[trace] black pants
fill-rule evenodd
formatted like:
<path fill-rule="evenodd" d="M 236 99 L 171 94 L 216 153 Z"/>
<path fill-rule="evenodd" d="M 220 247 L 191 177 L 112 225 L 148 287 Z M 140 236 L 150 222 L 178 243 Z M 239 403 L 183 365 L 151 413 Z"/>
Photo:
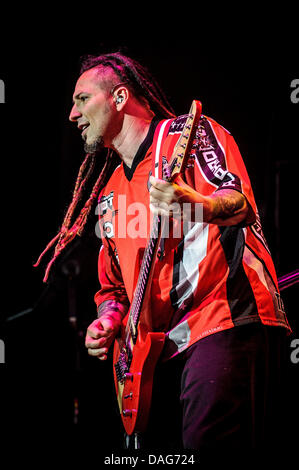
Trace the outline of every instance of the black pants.
<path fill-rule="evenodd" d="M 228 452 L 258 450 L 270 444 L 280 445 L 279 426 L 284 399 L 281 393 L 282 377 L 286 355 L 286 331 L 278 327 L 267 327 L 260 324 L 249 324 L 211 335 L 199 341 L 177 357 L 159 365 L 156 371 L 153 394 L 152 411 L 147 431 L 144 436 L 143 447 L 147 449 L 195 449 L 208 452 L 215 451 Z"/>

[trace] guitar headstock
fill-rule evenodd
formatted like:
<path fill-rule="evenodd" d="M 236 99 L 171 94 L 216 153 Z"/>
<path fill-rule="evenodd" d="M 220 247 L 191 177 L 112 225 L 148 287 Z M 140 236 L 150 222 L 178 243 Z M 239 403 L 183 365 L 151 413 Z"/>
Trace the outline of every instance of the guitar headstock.
<path fill-rule="evenodd" d="M 192 143 L 195 137 L 195 134 L 201 117 L 202 107 L 201 102 L 197 100 L 193 100 L 191 106 L 190 110 L 185 123 L 183 130 L 177 143 L 175 147 L 172 155 L 168 165 L 162 165 L 166 167 L 166 168 L 163 172 L 165 179 L 169 180 L 173 180 L 177 174 L 182 172 L 187 165 L 187 162 L 191 155 L 192 158 L 191 150 L 192 148 Z"/>

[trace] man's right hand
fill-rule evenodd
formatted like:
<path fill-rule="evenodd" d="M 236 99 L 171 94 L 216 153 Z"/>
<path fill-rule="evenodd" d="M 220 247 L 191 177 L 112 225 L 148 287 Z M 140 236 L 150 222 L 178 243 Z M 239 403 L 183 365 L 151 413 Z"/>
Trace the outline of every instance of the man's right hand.
<path fill-rule="evenodd" d="M 106 314 L 102 315 L 99 319 L 94 320 L 90 325 L 87 330 L 85 341 L 85 345 L 88 350 L 89 355 L 97 357 L 101 360 L 106 360 L 107 356 L 108 350 L 119 330 L 121 323 L 121 317 L 114 311 L 112 315 Z"/>

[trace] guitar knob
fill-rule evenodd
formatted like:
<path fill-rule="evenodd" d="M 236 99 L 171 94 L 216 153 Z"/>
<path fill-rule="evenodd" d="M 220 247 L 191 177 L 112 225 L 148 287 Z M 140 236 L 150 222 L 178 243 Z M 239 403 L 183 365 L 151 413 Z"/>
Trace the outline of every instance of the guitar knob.
<path fill-rule="evenodd" d="M 124 375 L 124 379 L 126 380 L 130 380 L 133 381 L 133 374 L 128 372 L 129 373 L 125 373 Z"/>
<path fill-rule="evenodd" d="M 122 413 L 124 417 L 131 417 L 132 415 L 132 410 L 128 409 L 126 409 L 122 411 Z"/>

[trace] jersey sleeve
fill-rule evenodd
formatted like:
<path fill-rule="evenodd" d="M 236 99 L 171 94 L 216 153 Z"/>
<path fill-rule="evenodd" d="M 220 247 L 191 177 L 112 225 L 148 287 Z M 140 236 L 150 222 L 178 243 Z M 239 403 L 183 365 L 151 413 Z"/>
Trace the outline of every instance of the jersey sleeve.
<path fill-rule="evenodd" d="M 126 316 L 129 306 L 129 302 L 117 258 L 117 255 L 108 241 L 104 238 L 103 244 L 100 250 L 98 260 L 98 275 L 101 288 L 95 295 L 94 299 L 97 306 L 98 316 L 101 316 L 107 309 L 112 310 L 116 310 L 121 313 L 122 317 Z"/>
<path fill-rule="evenodd" d="M 255 221 L 256 205 L 249 177 L 243 160 L 238 147 L 233 137 L 227 130 L 211 119 L 206 117 L 201 121 L 199 145 L 196 152 L 196 160 L 194 180 L 195 189 L 205 195 L 209 195 L 216 191 L 223 189 L 233 189 L 242 193 L 246 199 L 249 205 L 248 215 L 245 224 L 252 223 Z"/>

